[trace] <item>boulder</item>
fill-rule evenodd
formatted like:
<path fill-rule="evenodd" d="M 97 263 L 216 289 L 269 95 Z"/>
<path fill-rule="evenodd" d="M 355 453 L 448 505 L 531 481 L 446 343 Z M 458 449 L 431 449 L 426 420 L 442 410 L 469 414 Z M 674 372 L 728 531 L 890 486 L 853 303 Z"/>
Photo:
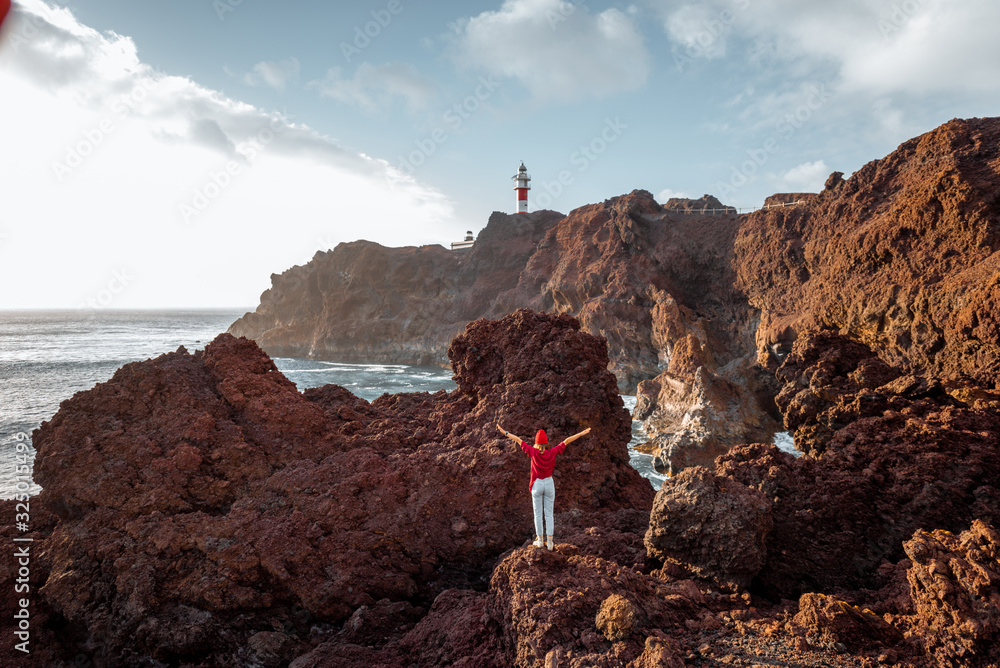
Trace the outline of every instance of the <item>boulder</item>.
<path fill-rule="evenodd" d="M 792 621 L 818 642 L 829 644 L 839 643 L 853 652 L 868 649 L 880 650 L 894 646 L 903 641 L 903 634 L 871 610 L 859 608 L 836 598 L 818 593 L 806 593 L 799 599 L 799 609 Z"/>
<path fill-rule="evenodd" d="M 735 588 L 746 587 L 766 563 L 767 552 L 766 543 L 772 524 L 770 502 L 762 492 L 730 478 L 716 475 L 704 467 L 693 467 L 666 481 L 656 496 L 644 542 L 650 557 L 679 564 L 704 578 L 714 580 L 723 586 Z"/>
<path fill-rule="evenodd" d="M 1000 536 L 994 527 L 976 519 L 969 529 L 957 535 L 941 530 L 916 532 L 903 546 L 912 563 L 907 575 L 916 612 L 917 630 L 927 651 L 941 668 L 977 668 L 997 665 L 1000 660 Z"/>
<path fill-rule="evenodd" d="M 647 638 L 671 635 L 683 629 L 684 621 L 694 615 L 701 595 L 695 586 L 693 596 L 684 584 L 663 580 L 581 551 L 570 544 L 560 543 L 553 552 L 530 547 L 516 550 L 505 557 L 494 570 L 490 585 L 490 612 L 502 633 L 503 650 L 499 664 L 520 668 L 532 668 L 554 662 L 558 658 L 558 665 L 579 668 L 596 665 L 625 665 L 651 655 L 664 655 L 676 661 L 675 648 L 669 643 L 654 642 L 647 653 Z"/>

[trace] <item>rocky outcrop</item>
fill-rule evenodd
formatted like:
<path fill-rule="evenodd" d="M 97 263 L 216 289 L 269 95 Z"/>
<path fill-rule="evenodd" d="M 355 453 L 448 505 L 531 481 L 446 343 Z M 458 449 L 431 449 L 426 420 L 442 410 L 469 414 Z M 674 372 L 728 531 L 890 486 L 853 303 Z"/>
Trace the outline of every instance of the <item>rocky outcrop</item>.
<path fill-rule="evenodd" d="M 640 659 L 645 650 L 647 637 L 669 639 L 668 629 L 679 626 L 696 608 L 683 586 L 671 585 L 613 562 L 581 554 L 569 545 L 552 552 L 521 550 L 510 555 L 496 567 L 491 582 L 492 615 L 505 630 L 502 665 L 526 668 L 556 662 L 559 666 L 625 665 Z M 677 666 L 681 658 L 669 642 L 663 643 L 663 654 Z"/>
<path fill-rule="evenodd" d="M 1000 521 L 1000 429 L 995 392 L 953 380 L 945 382 L 910 373 L 885 363 L 865 343 L 828 331 L 808 331 L 799 335 L 776 375 L 786 384 L 777 399 L 800 447 L 810 455 L 797 458 L 766 444 L 736 446 L 717 459 L 713 470 L 690 468 L 665 482 L 656 497 L 645 542 L 650 557 L 719 583 L 731 566 L 747 564 L 740 580 L 729 575 L 730 588 L 748 584 L 750 592 L 776 600 L 799 599 L 796 608 L 777 614 L 769 632 L 791 634 L 801 654 L 820 647 L 906 666 L 990 666 L 996 663 L 1000 595 L 995 592 L 999 570 L 996 527 Z M 754 550 L 742 549 L 757 527 L 763 528 Z M 760 501 L 752 518 L 746 512 Z"/>
<path fill-rule="evenodd" d="M 121 368 L 111 380 L 73 398 L 34 434 L 36 479 L 45 489 L 34 503 L 58 517 L 34 546 L 46 556 L 35 604 L 51 610 L 82 644 L 77 649 L 113 666 L 153 659 L 170 665 L 197 659 L 204 665 L 224 665 L 242 651 L 276 665 L 311 648 L 310 628 L 342 626 L 340 644 L 384 643 L 422 618 L 442 591 L 456 586 L 470 590 L 486 580 L 498 555 L 522 543 L 532 533 L 527 457 L 495 430 L 498 421 L 517 433 L 530 434 L 543 425 L 555 439 L 590 426 L 593 431 L 562 456 L 557 477 L 560 508 L 591 512 L 650 508 L 653 490 L 628 463 L 629 418 L 607 366 L 605 342 L 580 331 L 574 318 L 519 311 L 498 322 L 473 322 L 449 350 L 460 390 L 449 393 L 385 396 L 370 404 L 330 385 L 301 395 L 253 342 L 224 335 L 193 355 L 184 350 Z"/>
<path fill-rule="evenodd" d="M 690 466 L 710 465 L 716 457 L 725 453 L 735 444 L 769 440 L 776 430 L 774 419 L 762 408 L 772 404 L 773 379 L 762 378 L 751 366 L 747 357 L 731 364 L 724 375 L 715 372 L 712 365 L 700 364 L 697 358 L 691 363 L 692 339 L 689 335 L 676 346 L 668 369 L 654 379 L 640 383 L 633 417 L 642 420 L 646 431 L 651 437 L 650 446 L 656 450 L 654 465 L 661 473 L 673 475 Z"/>
<path fill-rule="evenodd" d="M 706 193 L 700 199 L 678 198 L 669 198 L 663 207 L 672 211 L 691 213 L 712 213 L 717 214 L 721 213 L 732 214 L 736 214 L 737 210 L 733 207 L 728 207 L 723 204 L 715 197 Z"/>
<path fill-rule="evenodd" d="M 903 641 L 903 634 L 879 615 L 867 609 L 861 609 L 846 602 L 827 595 L 815 593 L 807 593 L 800 598 L 798 611 L 791 622 L 820 643 L 839 644 L 849 650 L 856 651 L 871 647 L 892 648 Z"/>
<path fill-rule="evenodd" d="M 994 528 L 978 520 L 973 522 L 970 529 L 958 535 L 945 531 L 917 532 L 904 546 L 912 565 L 907 573 L 918 622 L 918 635 L 941 668 L 993 666 L 1000 662 L 1000 546 L 1000 536 Z"/>
<path fill-rule="evenodd" d="M 691 467 L 665 483 L 656 497 L 644 541 L 649 555 L 658 560 L 675 562 L 701 577 L 732 589 L 747 587 L 766 562 L 766 539 L 772 527 L 770 500 L 762 493 L 728 477 L 717 476 L 704 467 Z"/>
<path fill-rule="evenodd" d="M 770 208 L 797 205 L 809 202 L 818 195 L 815 193 L 776 193 L 765 198 L 763 208 Z"/>
<path fill-rule="evenodd" d="M 863 166 L 848 179 L 832 178 L 823 192 L 806 205 L 757 212 L 746 217 L 734 244 L 738 282 L 762 315 L 756 343 L 761 364 L 776 369 L 791 342 L 802 332 L 814 327 L 837 330 L 876 350 L 884 361 L 906 373 L 918 371 L 940 379 L 970 379 L 981 386 L 996 388 L 1000 379 L 1000 229 L 1000 165 L 996 148 L 1000 139 L 1000 118 L 955 120 L 904 143 L 891 155 Z"/>
<path fill-rule="evenodd" d="M 1000 520 L 1000 491 L 996 486 L 1000 469 L 1000 421 L 995 407 L 975 407 L 900 376 L 900 372 L 882 363 L 862 344 L 836 334 L 800 336 L 780 373 L 797 392 L 782 393 L 785 397 L 808 392 L 808 398 L 788 405 L 804 407 L 797 412 L 798 433 L 823 434 L 822 456 L 795 458 L 767 445 L 739 446 L 718 459 L 716 473 L 734 478 L 772 498 L 773 529 L 767 541 L 767 562 L 758 577 L 759 587 L 789 599 L 805 592 L 856 588 L 870 582 L 883 560 L 895 561 L 902 558 L 902 543 L 918 529 L 928 526 L 958 532 L 976 518 L 995 524 Z"/>

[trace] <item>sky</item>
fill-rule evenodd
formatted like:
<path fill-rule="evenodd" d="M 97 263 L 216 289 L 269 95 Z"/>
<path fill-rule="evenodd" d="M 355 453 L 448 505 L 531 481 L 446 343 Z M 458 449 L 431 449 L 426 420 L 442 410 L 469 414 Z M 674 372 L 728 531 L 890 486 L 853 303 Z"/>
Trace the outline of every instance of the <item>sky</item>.
<path fill-rule="evenodd" d="M 772 192 L 817 192 L 833 170 L 848 174 L 954 117 L 997 116 L 1000 109 L 1000 4 L 993 0 L 733 0 L 679 1 L 531 0 L 455 1 L 365 0 L 349 3 L 243 0 L 90 0 L 60 4 L 43 0 L 16 0 L 0 37 L 0 309 L 254 308 L 276 274 L 342 242 L 365 238 L 389 246 L 448 244 L 483 229 L 492 211 L 515 211 L 512 177 L 523 160 L 533 178 L 529 208 L 569 211 L 641 188 L 659 199 L 713 194 L 730 207 L 755 208 Z"/>

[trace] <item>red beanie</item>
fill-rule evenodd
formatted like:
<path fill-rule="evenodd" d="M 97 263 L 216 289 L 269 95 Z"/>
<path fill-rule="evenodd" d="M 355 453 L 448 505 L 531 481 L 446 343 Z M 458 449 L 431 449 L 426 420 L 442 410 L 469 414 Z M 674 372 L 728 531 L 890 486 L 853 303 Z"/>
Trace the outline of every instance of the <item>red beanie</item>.
<path fill-rule="evenodd" d="M 540 445 L 547 444 L 548 442 L 547 436 L 544 430 L 540 430 L 536 433 L 535 440 L 535 444 Z"/>

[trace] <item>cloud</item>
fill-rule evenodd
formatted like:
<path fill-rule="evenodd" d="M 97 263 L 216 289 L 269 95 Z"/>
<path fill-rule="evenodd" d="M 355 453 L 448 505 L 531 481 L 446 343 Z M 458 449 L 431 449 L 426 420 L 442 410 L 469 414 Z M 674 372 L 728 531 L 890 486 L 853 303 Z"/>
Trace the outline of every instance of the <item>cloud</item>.
<path fill-rule="evenodd" d="M 682 53 L 688 57 L 695 58 L 701 57 L 709 59 L 719 58 L 726 55 L 726 38 L 732 23 L 732 12 L 727 9 L 717 10 L 706 4 L 684 5 L 667 15 L 664 23 L 666 32 L 675 43 L 683 49 Z"/>
<path fill-rule="evenodd" d="M 668 188 L 663 190 L 657 195 L 656 200 L 661 203 L 665 203 L 669 200 L 673 198 L 686 199 L 690 199 L 690 197 L 687 193 L 676 191 Z"/>
<path fill-rule="evenodd" d="M 439 192 L 411 178 L 401 179 L 389 163 L 343 148 L 335 140 L 278 113 L 267 112 L 181 77 L 160 73 L 140 60 L 130 38 L 100 33 L 77 22 L 68 10 L 53 8 L 41 0 L 18 1 L 0 47 L 0 89 L 7 101 L 0 137 L 5 159 L 0 162 L 0 183 L 4 184 L 0 262 L 21 266 L 16 289 L 0 291 L 0 308 L 76 307 L 105 288 L 115 271 L 128 270 L 134 279 L 109 307 L 250 306 L 267 286 L 270 274 L 303 262 L 330 239 L 355 240 L 362 220 L 365 238 L 388 245 L 443 243 L 453 237 L 453 205 Z"/>
<path fill-rule="evenodd" d="M 138 61 L 136 46 L 130 38 L 111 33 L 104 37 L 91 28 L 79 24 L 68 9 L 50 6 L 39 0 L 26 0 L 14 4 L 5 28 L 4 67 L 18 70 L 46 89 L 57 90 L 83 80 L 90 80 L 101 87 L 92 94 L 99 96 L 119 91 L 134 77 L 149 73 L 149 68 Z"/>
<path fill-rule="evenodd" d="M 1000 41 L 995 38 L 995 26 L 1000 24 L 1000 4 L 992 0 L 969 0 L 959 3 L 947 0 L 843 0 L 837 3 L 817 3 L 794 0 L 714 0 L 680 6 L 666 0 L 648 0 L 663 19 L 665 32 L 685 55 L 709 59 L 727 55 L 727 45 L 738 38 L 758 60 L 772 72 L 775 62 L 783 62 L 791 73 L 815 72 L 819 66 L 831 66 L 838 87 L 847 92 L 905 93 L 920 95 L 954 92 L 1000 91 L 1000 77 L 996 76 L 995 63 L 1000 62 Z"/>
<path fill-rule="evenodd" d="M 823 188 L 826 180 L 831 172 L 823 159 L 818 161 L 803 163 L 780 174 L 777 178 L 778 186 L 787 192 L 820 192 Z"/>
<path fill-rule="evenodd" d="M 996 74 L 996 63 L 1000 62 L 1000 40 L 996 40 L 996 27 L 1000 22 L 1000 5 L 990 0 L 983 2 L 976 0 L 960 3 L 937 0 L 911 0 L 893 5 L 893 10 L 882 13 L 877 24 L 878 38 L 869 40 L 860 48 L 843 57 L 842 75 L 846 88 L 887 92 L 907 92 L 920 94 L 988 92 L 1000 92 L 1000 78 Z"/>
<path fill-rule="evenodd" d="M 615 8 L 592 15 L 585 5 L 564 0 L 506 0 L 498 11 L 488 11 L 454 24 L 450 56 L 459 69 L 483 69 L 495 75 L 516 79 L 528 89 L 534 99 L 543 102 L 568 102 L 637 90 L 645 83 L 650 71 L 650 57 L 641 34 L 630 17 Z"/>
<path fill-rule="evenodd" d="M 295 57 L 277 62 L 262 61 L 254 65 L 251 72 L 245 74 L 242 78 L 243 82 L 251 86 L 257 86 L 266 85 L 280 92 L 284 90 L 287 83 L 298 78 L 300 71 L 300 63 Z"/>
<path fill-rule="evenodd" d="M 342 103 L 358 107 L 369 113 L 376 114 L 383 113 L 398 99 L 403 100 L 410 111 L 416 111 L 428 107 L 436 97 L 436 90 L 433 82 L 407 63 L 390 63 L 375 65 L 365 62 L 360 65 L 352 78 L 345 78 L 340 67 L 331 68 L 323 80 L 309 83 L 318 89 L 321 95 Z"/>

